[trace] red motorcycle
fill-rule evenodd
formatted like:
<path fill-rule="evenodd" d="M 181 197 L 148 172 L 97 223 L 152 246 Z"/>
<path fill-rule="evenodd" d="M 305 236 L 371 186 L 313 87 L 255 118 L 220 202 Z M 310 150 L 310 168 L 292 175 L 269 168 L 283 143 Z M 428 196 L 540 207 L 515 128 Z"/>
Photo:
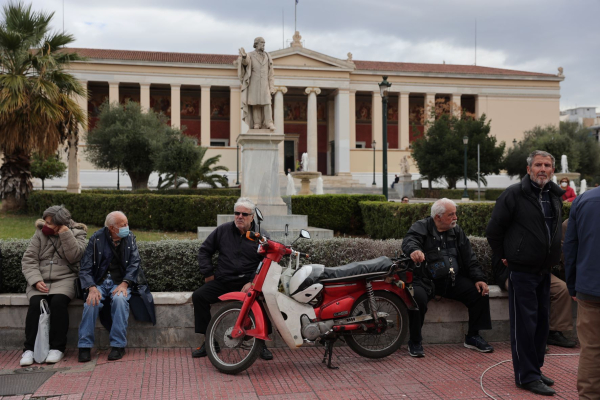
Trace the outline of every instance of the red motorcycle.
<path fill-rule="evenodd" d="M 285 245 L 268 239 L 257 232 L 247 232 L 246 237 L 259 242 L 258 252 L 265 257 L 258 267 L 251 288 L 247 293 L 233 292 L 221 296 L 220 300 L 229 302 L 213 316 L 208 327 L 205 340 L 208 358 L 219 371 L 230 374 L 236 374 L 249 368 L 257 358 L 266 340 L 270 340 L 268 333 L 269 319 L 287 345 L 292 349 L 319 342 L 325 345 L 324 363 L 332 370 L 331 359 L 335 341 L 342 338 L 356 354 L 370 358 L 381 358 L 393 354 L 404 342 L 408 329 L 408 310 L 416 310 L 417 306 L 412 295 L 412 274 L 408 257 L 393 259 L 383 257 L 332 268 L 317 264 L 307 264 L 298 269 L 300 257 L 309 258 L 307 254 L 300 253 Z M 279 263 L 286 254 L 290 256 L 289 266 L 284 269 Z M 309 232 L 302 230 L 300 237 L 310 238 Z"/>

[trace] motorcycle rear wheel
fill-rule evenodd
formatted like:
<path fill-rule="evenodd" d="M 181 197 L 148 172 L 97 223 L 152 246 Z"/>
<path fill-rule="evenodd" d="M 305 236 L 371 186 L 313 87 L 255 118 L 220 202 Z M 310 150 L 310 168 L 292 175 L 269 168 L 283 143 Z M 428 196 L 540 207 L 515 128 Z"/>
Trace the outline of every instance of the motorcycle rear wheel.
<path fill-rule="evenodd" d="M 231 338 L 229 334 L 236 322 L 242 307 L 242 302 L 235 301 L 228 304 L 215 314 L 212 317 L 207 329 L 205 337 L 205 344 L 208 357 L 211 363 L 221 372 L 228 374 L 237 374 L 247 369 L 254 363 L 258 356 L 264 345 L 264 340 L 257 339 L 253 337 L 246 337 L 238 339 Z M 255 328 L 254 314 L 250 311 L 249 316 L 249 325 L 244 328 L 248 330 Z"/>
<path fill-rule="evenodd" d="M 363 357 L 372 358 L 382 358 L 390 355 L 400 348 L 405 339 L 408 332 L 408 315 L 407 308 L 403 302 L 396 295 L 382 291 L 375 291 L 375 298 L 378 312 L 385 312 L 389 314 L 386 320 L 392 320 L 395 326 L 387 327 L 383 333 L 352 333 L 346 337 L 346 341 L 349 347 L 355 352 Z M 351 311 L 351 316 L 357 316 L 366 314 L 371 314 L 368 295 L 364 293 L 353 305 Z"/>

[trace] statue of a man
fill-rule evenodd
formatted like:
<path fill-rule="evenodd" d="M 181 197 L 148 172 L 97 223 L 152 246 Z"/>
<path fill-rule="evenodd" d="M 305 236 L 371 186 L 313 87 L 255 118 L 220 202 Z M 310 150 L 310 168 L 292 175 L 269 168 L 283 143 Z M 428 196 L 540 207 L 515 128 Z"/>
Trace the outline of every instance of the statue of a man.
<path fill-rule="evenodd" d="M 400 164 L 400 173 L 403 174 L 408 174 L 409 172 L 410 167 L 409 164 L 407 157 L 408 156 L 404 156 L 401 161 Z"/>
<path fill-rule="evenodd" d="M 238 70 L 238 74 L 241 84 L 243 119 L 251 129 L 267 129 L 274 130 L 274 128 L 271 106 L 271 97 L 275 92 L 274 83 L 273 62 L 271 57 L 268 53 L 264 51 L 265 45 L 265 40 L 261 37 L 257 37 L 254 41 L 254 46 L 255 50 L 247 54 L 243 48 L 238 49 L 240 56 L 237 63 Z"/>

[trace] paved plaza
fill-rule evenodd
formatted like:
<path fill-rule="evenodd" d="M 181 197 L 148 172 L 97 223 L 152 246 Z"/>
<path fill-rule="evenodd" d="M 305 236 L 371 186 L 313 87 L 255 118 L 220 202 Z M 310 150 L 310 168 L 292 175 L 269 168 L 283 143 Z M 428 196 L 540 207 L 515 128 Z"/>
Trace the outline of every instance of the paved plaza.
<path fill-rule="evenodd" d="M 426 357 L 418 360 L 409 356 L 405 346 L 392 356 L 379 360 L 372 360 L 358 356 L 347 347 L 335 348 L 333 362 L 341 368 L 335 371 L 327 369 L 321 362 L 322 348 L 305 348 L 294 351 L 287 349 L 273 349 L 274 361 L 258 360 L 250 369 L 236 376 L 221 374 L 212 366 L 207 358 L 193 359 L 188 348 L 170 349 L 128 349 L 124 358 L 116 362 L 106 361 L 108 350 L 94 351 L 92 363 L 77 363 L 77 349 L 68 349 L 65 359 L 54 366 L 43 365 L 45 371 L 57 371 L 31 395 L 5 396 L 0 400 L 49 399 L 244 399 L 276 400 L 315 399 L 527 399 L 541 398 L 514 387 L 512 363 L 508 361 L 488 370 L 483 378 L 483 386 L 492 397 L 488 397 L 480 387 L 480 376 L 490 367 L 511 357 L 509 342 L 493 343 L 496 350 L 493 354 L 482 354 L 466 349 L 461 344 L 425 346 Z M 577 399 L 576 380 L 579 349 L 564 349 L 551 346 L 549 356 L 542 372 L 556 381 L 555 387 L 558 399 Z M 32 376 L 34 372 L 24 374 L 19 365 L 21 351 L 1 351 L 0 356 L 0 382 L 8 378 L 8 374 Z"/>

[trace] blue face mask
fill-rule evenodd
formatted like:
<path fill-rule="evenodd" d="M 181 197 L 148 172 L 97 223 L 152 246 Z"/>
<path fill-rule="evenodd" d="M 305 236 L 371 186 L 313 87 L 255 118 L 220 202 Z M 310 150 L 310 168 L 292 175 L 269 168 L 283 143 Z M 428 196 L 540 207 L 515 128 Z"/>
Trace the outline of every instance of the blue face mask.
<path fill-rule="evenodd" d="M 130 227 L 127 226 L 119 228 L 118 236 L 121 238 L 124 238 L 128 236 L 129 234 L 129 228 Z"/>

